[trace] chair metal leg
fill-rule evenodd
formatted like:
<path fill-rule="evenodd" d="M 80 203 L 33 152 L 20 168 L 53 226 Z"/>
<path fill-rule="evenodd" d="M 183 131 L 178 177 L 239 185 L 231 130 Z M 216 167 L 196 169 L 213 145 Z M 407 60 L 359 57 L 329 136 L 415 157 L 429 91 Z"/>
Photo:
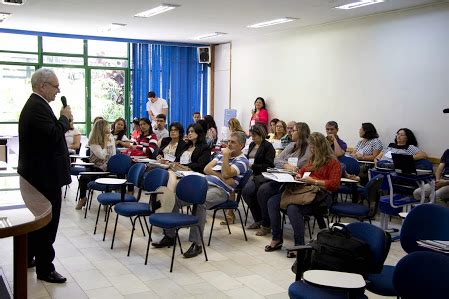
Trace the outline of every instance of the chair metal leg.
<path fill-rule="evenodd" d="M 225 210 L 223 208 L 222 212 L 223 210 L 223 214 L 225 219 L 229 234 L 231 234 L 231 233 L 228 220 L 226 216 Z"/>
<path fill-rule="evenodd" d="M 68 185 L 65 185 L 64 200 L 66 197 Z"/>
<path fill-rule="evenodd" d="M 141 221 L 140 216 L 137 216 L 137 218 L 139 221 L 142 231 L 144 238 L 146 236 L 145 233 L 143 226 Z"/>
<path fill-rule="evenodd" d="M 102 205 L 100 204 L 99 203 L 97 214 L 95 226 L 94 231 L 94 236 L 96 233 L 98 222 L 100 211 Z"/>
<path fill-rule="evenodd" d="M 171 261 L 170 272 L 172 272 L 173 268 L 174 259 L 176 247 L 176 242 L 177 244 L 176 240 L 173 244 L 173 248 L 172 257 Z M 179 231 L 178 227 L 176 230 L 176 234 L 175 238 L 178 239 L 178 229 Z"/>
<path fill-rule="evenodd" d="M 107 233 L 108 222 L 111 210 L 112 210 L 112 206 L 108 205 L 107 204 L 106 217 L 106 221 L 104 231 L 103 237 L 103 241 L 105 241 L 106 231 Z"/>
<path fill-rule="evenodd" d="M 236 210 L 238 213 L 240 220 L 241 224 L 245 239 L 245 241 L 248 241 L 244 225 L 242 219 L 241 214 L 239 210 L 240 209 L 236 209 Z"/>
<path fill-rule="evenodd" d="M 111 249 L 113 249 L 114 242 L 115 238 L 116 231 L 119 215 L 120 214 L 116 214 L 116 218 L 114 228 L 113 235 L 111 243 Z"/>
<path fill-rule="evenodd" d="M 182 247 L 179 235 L 178 233 L 177 240 L 179 244 L 181 254 L 183 254 L 184 253 Z"/>
<path fill-rule="evenodd" d="M 87 216 L 87 212 L 89 204 L 89 200 L 91 192 L 91 190 L 89 190 L 87 196 L 87 200 L 85 206 L 84 205 L 85 213 L 84 217 L 86 220 Z"/>
<path fill-rule="evenodd" d="M 198 225 L 196 226 L 199 232 L 199 234 L 201 238 L 202 246 L 204 253 L 206 261 L 208 261 L 208 259 L 205 246 L 204 243 L 203 234 L 201 232 L 200 226 Z"/>
<path fill-rule="evenodd" d="M 211 239 L 214 226 L 215 219 L 217 210 L 214 210 L 212 223 L 210 231 L 209 239 L 208 244 L 209 247 L 210 245 Z"/>
<path fill-rule="evenodd" d="M 146 228 L 146 229 L 149 234 L 149 228 L 145 217 L 147 216 L 143 216 L 144 221 Z M 151 238 L 151 235 L 149 235 L 150 242 L 151 240 L 152 242 Z"/>
<path fill-rule="evenodd" d="M 133 237 L 135 229 L 135 225 L 136 221 L 139 217 L 140 216 L 136 216 L 134 219 L 134 222 L 131 217 L 132 227 L 130 239 L 129 243 L 127 256 L 131 255 L 130 254 L 130 251 L 132 244 Z"/>
<path fill-rule="evenodd" d="M 150 226 L 150 227 L 148 239 L 146 251 L 145 264 L 146 265 L 147 265 L 148 257 L 149 250 L 151 239 L 153 225 Z"/>

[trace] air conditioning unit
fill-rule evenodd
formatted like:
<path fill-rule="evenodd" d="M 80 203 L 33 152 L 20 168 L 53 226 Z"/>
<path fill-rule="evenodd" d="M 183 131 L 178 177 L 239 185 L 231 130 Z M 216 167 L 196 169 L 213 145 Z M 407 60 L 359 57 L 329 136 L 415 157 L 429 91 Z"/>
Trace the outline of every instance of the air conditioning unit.
<path fill-rule="evenodd" d="M 26 0 L 2 0 L 2 3 L 8 5 L 21 5 L 25 4 Z"/>
<path fill-rule="evenodd" d="M 199 47 L 197 48 L 198 52 L 198 57 L 199 63 L 203 63 L 210 64 L 211 62 L 211 47 L 207 46 L 203 47 Z"/>

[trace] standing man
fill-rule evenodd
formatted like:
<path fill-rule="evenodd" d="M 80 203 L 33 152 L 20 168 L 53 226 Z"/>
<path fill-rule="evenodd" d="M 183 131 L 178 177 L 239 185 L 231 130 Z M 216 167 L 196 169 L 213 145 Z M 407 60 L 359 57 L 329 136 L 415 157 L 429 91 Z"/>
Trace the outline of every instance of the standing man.
<path fill-rule="evenodd" d="M 185 258 L 191 258 L 196 256 L 202 252 L 201 237 L 203 233 L 206 220 L 206 211 L 211 208 L 228 200 L 230 195 L 238 185 L 249 167 L 249 161 L 242 152 L 245 145 L 246 139 L 245 133 L 239 131 L 231 134 L 227 148 L 222 148 L 222 153 L 217 155 L 214 159 L 205 166 L 204 170 L 208 184 L 208 188 L 205 203 L 196 207 L 191 213 L 199 218 L 200 228 L 200 233 L 197 228 L 190 228 L 189 239 L 192 243 L 189 249 L 183 254 Z M 172 246 L 175 241 L 175 230 L 165 230 L 163 239 L 158 242 L 153 242 L 152 245 L 157 248 Z M 179 213 L 181 207 L 189 204 L 177 199 L 172 212 Z"/>
<path fill-rule="evenodd" d="M 151 91 L 148 94 L 148 101 L 146 107 L 149 117 L 149 118 L 152 122 L 152 127 L 156 126 L 156 121 L 157 115 L 162 114 L 167 115 L 168 111 L 168 106 L 167 101 L 161 98 L 157 98 L 155 92 Z"/>
<path fill-rule="evenodd" d="M 343 156 L 345 153 L 347 148 L 347 144 L 342 140 L 339 138 L 338 133 L 339 128 L 338 127 L 338 123 L 335 121 L 328 121 L 325 127 L 327 136 L 326 137 L 326 138 L 330 145 L 336 156 L 337 157 Z"/>
<path fill-rule="evenodd" d="M 36 71 L 32 76 L 31 81 L 33 93 L 23 107 L 19 120 L 19 158 L 18 173 L 47 198 L 52 203 L 52 218 L 49 224 L 38 230 L 28 234 L 28 267 L 36 266 L 37 279 L 53 283 L 64 283 L 66 278 L 56 272 L 53 263 L 55 252 L 53 245 L 55 240 L 59 222 L 61 206 L 61 187 L 71 183 L 69 157 L 64 134 L 69 128 L 69 119 L 73 119 L 70 106 L 62 107 L 58 120 L 54 114 L 49 103 L 55 100 L 55 96 L 60 92 L 58 78 L 52 70 L 43 68 Z"/>
<path fill-rule="evenodd" d="M 160 145 L 161 140 L 166 137 L 169 137 L 169 133 L 167 129 L 166 128 L 166 115 L 164 114 L 158 114 L 156 118 L 156 125 L 153 130 L 156 135 L 158 140 L 158 144 Z"/>

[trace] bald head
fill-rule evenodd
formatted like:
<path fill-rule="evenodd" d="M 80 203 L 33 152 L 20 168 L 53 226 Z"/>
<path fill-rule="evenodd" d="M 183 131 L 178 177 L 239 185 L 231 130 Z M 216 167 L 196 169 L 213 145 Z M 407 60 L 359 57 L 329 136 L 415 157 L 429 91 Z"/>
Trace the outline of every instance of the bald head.
<path fill-rule="evenodd" d="M 296 123 L 295 121 L 290 121 L 289 123 L 288 121 L 287 128 L 287 135 L 288 135 L 291 140 L 292 138 L 292 133 L 295 127 Z"/>
<path fill-rule="evenodd" d="M 38 91 L 35 89 L 38 89 L 40 85 L 51 81 L 54 77 L 55 79 L 56 75 L 53 70 L 46 68 L 41 68 L 34 72 L 34 73 L 31 78 L 31 83 L 33 91 Z"/>

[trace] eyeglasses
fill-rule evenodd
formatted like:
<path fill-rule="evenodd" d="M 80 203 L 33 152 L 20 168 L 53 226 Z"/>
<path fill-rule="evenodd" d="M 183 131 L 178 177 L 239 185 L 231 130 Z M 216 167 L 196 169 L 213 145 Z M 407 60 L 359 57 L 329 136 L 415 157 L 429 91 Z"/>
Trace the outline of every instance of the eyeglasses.
<path fill-rule="evenodd" d="M 60 90 L 59 87 L 59 85 L 55 85 L 49 82 L 43 82 L 47 84 L 48 84 L 54 88 L 58 90 Z"/>

